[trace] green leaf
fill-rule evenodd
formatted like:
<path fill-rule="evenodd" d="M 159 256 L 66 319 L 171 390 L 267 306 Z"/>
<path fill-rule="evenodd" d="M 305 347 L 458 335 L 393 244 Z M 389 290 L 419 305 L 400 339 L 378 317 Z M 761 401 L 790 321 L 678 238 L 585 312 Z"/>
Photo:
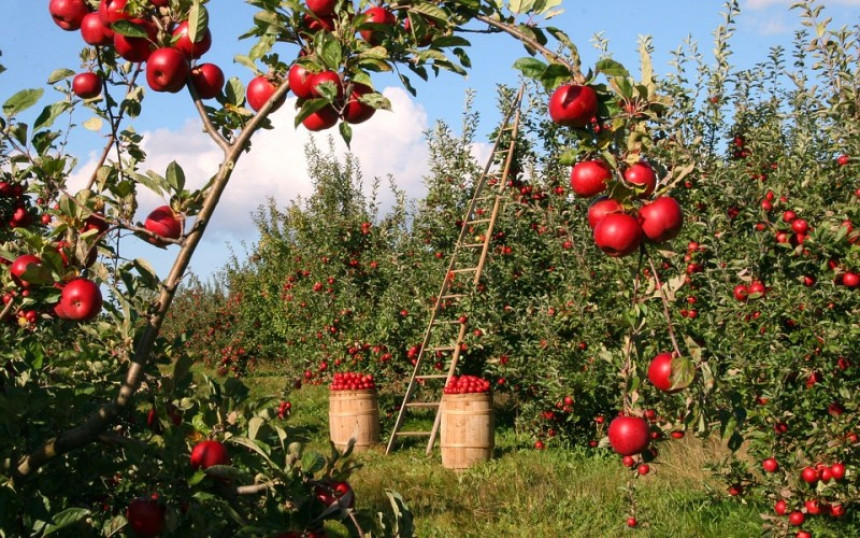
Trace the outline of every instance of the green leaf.
<path fill-rule="evenodd" d="M 696 372 L 695 366 L 689 357 L 674 357 L 671 362 L 671 372 L 670 377 L 672 391 L 686 389 L 694 380 Z"/>
<path fill-rule="evenodd" d="M 350 125 L 345 121 L 341 121 L 339 125 L 339 130 L 342 137 L 348 149 L 350 146 L 352 135 L 352 129 Z"/>
<path fill-rule="evenodd" d="M 26 89 L 18 92 L 8 99 L 6 101 L 3 105 L 3 112 L 8 116 L 12 116 L 35 105 L 42 96 L 45 90 L 41 89 Z"/>
<path fill-rule="evenodd" d="M 204 6 L 200 3 L 200 0 L 195 0 L 189 13 L 188 24 L 188 36 L 192 43 L 199 43 L 203 38 L 208 25 L 208 12 Z"/>
<path fill-rule="evenodd" d="M 136 24 L 126 19 L 120 19 L 114 23 L 111 27 L 114 32 L 126 37 L 141 38 L 145 39 L 149 37 L 145 27 L 139 24 Z"/>
<path fill-rule="evenodd" d="M 338 69 L 342 61 L 343 56 L 343 52 L 339 41 L 335 39 L 334 35 L 328 32 L 316 32 L 314 39 L 314 47 L 326 67 L 330 69 Z"/>
<path fill-rule="evenodd" d="M 146 260 L 141 258 L 137 258 L 132 262 L 135 268 L 144 282 L 144 285 L 149 288 L 156 288 L 160 282 L 156 272 Z"/>
<path fill-rule="evenodd" d="M 302 464 L 302 470 L 307 474 L 312 475 L 325 467 L 325 458 L 320 454 L 313 451 L 304 453 L 301 460 Z"/>
<path fill-rule="evenodd" d="M 626 68 L 620 63 L 612 59 L 605 58 L 596 62 L 595 69 L 596 71 L 604 74 L 610 77 L 629 77 L 630 75 Z"/>
<path fill-rule="evenodd" d="M 165 177 L 169 185 L 173 188 L 175 192 L 180 192 L 184 190 L 186 179 L 184 172 L 180 166 L 176 161 L 172 161 L 167 168 Z"/>
<path fill-rule="evenodd" d="M 231 437 L 229 440 L 230 443 L 239 445 L 249 449 L 255 452 L 263 458 L 268 463 L 272 466 L 276 467 L 270 458 L 270 450 L 267 450 L 256 441 L 252 439 L 241 437 Z M 257 431 L 264 421 L 259 417 L 253 417 L 249 424 L 249 431 L 253 431 L 253 434 L 256 435 Z M 256 428 L 254 428 L 255 419 L 257 422 Z"/>
<path fill-rule="evenodd" d="M 540 79 L 547 68 L 547 64 L 535 58 L 526 57 L 516 60 L 512 67 L 522 72 L 527 78 L 536 79 Z"/>
<path fill-rule="evenodd" d="M 352 535 L 348 527 L 341 522 L 329 519 L 325 519 L 324 525 L 325 535 L 334 538 L 348 538 Z"/>
<path fill-rule="evenodd" d="M 434 39 L 433 46 L 437 48 L 456 47 L 470 47 L 470 42 L 462 37 L 456 36 L 442 36 Z"/>
<path fill-rule="evenodd" d="M 245 85 L 236 77 L 231 77 L 226 84 L 225 93 L 227 102 L 237 107 L 241 106 L 245 100 Z"/>
<path fill-rule="evenodd" d="M 249 420 L 248 429 L 248 436 L 250 440 L 255 440 L 259 432 L 260 427 L 264 424 L 264 420 L 260 417 L 253 417 Z"/>
<path fill-rule="evenodd" d="M 62 68 L 53 71 L 49 76 L 47 82 L 49 84 L 53 84 L 76 74 L 75 71 L 66 68 Z"/>
<path fill-rule="evenodd" d="M 34 122 L 33 129 L 35 131 L 50 127 L 58 116 L 70 108 L 71 104 L 65 100 L 60 102 L 54 103 L 45 107 L 41 113 Z"/>
<path fill-rule="evenodd" d="M 81 521 L 91 514 L 90 510 L 83 508 L 76 508 L 69 508 L 53 516 L 53 523 L 45 524 L 44 529 L 43 536 L 47 536 L 57 531 Z"/>

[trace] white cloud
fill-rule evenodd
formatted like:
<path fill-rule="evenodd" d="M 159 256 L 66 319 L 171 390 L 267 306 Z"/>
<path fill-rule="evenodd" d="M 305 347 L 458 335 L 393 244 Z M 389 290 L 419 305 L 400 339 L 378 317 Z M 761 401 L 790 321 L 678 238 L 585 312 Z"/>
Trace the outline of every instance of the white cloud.
<path fill-rule="evenodd" d="M 348 149 L 335 129 L 312 134 L 302 127 L 294 128 L 295 98 L 290 98 L 271 118 L 274 129 L 257 132 L 252 141 L 251 151 L 242 155 L 207 232 L 206 240 L 222 243 L 226 240 L 251 239 L 255 232 L 250 214 L 271 195 L 283 206 L 296 197 L 311 195 L 312 189 L 305 159 L 305 149 L 312 135 L 320 149 L 327 152 L 329 136 L 333 137 L 336 155 L 342 159 Z M 351 150 L 358 158 L 367 190 L 375 176 L 383 180 L 380 199 L 384 206 L 392 200 L 387 191 L 387 175 L 392 175 L 400 189 L 415 197 L 423 195 L 423 178 L 428 168 L 428 153 L 423 133 L 429 127 L 426 111 L 401 88 L 386 88 L 383 92 L 392 104 L 392 111 L 378 111 L 371 120 L 353 127 Z M 221 151 L 202 130 L 198 122 L 192 119 L 177 130 L 162 129 L 144 133 L 142 146 L 148 157 L 141 170 L 151 169 L 163 175 L 170 161 L 177 161 L 185 172 L 188 188 L 200 187 L 216 172 L 221 160 Z M 149 210 L 165 201 L 150 192 L 142 192 L 139 197 L 140 212 L 137 218 L 142 220 Z M 95 166 L 95 156 L 70 179 L 70 188 L 81 188 Z"/>

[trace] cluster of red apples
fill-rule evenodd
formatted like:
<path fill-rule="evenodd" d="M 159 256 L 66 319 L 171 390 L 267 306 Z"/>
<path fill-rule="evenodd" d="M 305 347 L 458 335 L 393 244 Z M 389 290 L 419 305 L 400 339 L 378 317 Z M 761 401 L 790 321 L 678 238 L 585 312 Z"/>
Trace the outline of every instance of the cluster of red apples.
<path fill-rule="evenodd" d="M 166 508 L 159 500 L 158 494 L 154 494 L 149 497 L 139 497 L 132 500 L 127 508 L 126 515 L 129 527 L 134 531 L 135 535 L 141 538 L 153 538 L 162 534 L 166 526 Z M 194 470 L 205 469 L 218 465 L 231 465 L 231 459 L 226 448 L 221 442 L 214 440 L 205 440 L 194 446 L 190 456 L 190 465 Z"/>
<path fill-rule="evenodd" d="M 127 0 L 101 0 L 97 11 L 91 11 L 85 0 L 51 0 L 49 10 L 56 24 L 66 31 L 80 31 L 83 39 L 89 45 L 113 48 L 118 56 L 130 62 L 146 64 L 146 80 L 152 91 L 178 93 L 189 82 L 200 99 L 212 99 L 221 94 L 225 83 L 223 71 L 213 63 L 193 64 L 211 48 L 212 37 L 208 28 L 199 36 L 190 31 L 188 21 L 171 20 L 168 0 L 149 0 L 151 7 L 146 13 L 126 13 Z M 336 71 L 311 72 L 296 62 L 288 72 L 289 89 L 299 98 L 299 108 L 305 100 L 323 97 L 319 87 L 327 83 L 334 86 L 337 106 L 327 105 L 309 114 L 302 122 L 308 130 L 318 131 L 332 127 L 341 119 L 348 123 L 357 124 L 367 120 L 376 112 L 375 108 L 360 100 L 362 96 L 373 91 L 367 84 L 346 80 Z M 305 32 L 333 31 L 333 16 L 336 0 L 306 0 Z M 283 80 L 272 74 L 257 76 L 250 81 L 246 89 L 246 99 L 249 107 L 258 112 L 271 98 Z M 83 99 L 92 99 L 101 95 L 103 84 L 101 77 L 93 72 L 84 72 L 75 76 L 72 83 L 72 93 Z M 382 7 L 372 7 L 364 14 L 366 22 L 378 25 L 394 25 L 397 19 L 392 12 Z M 115 24 L 122 20 L 145 33 L 147 37 L 132 37 L 116 31 Z M 367 43 L 376 44 L 381 41 L 380 31 L 363 30 L 358 33 Z M 285 99 L 286 95 L 273 104 L 273 109 L 279 108 Z M 164 20 L 171 21 L 165 27 Z"/>
<path fill-rule="evenodd" d="M 444 394 L 462 394 L 489 393 L 491 385 L 489 381 L 476 376 L 466 375 L 461 376 L 452 376 L 443 390 Z"/>
<path fill-rule="evenodd" d="M 204 63 L 191 67 L 191 61 L 198 59 L 211 48 L 212 40 L 209 29 L 192 39 L 188 21 L 181 21 L 168 27 L 162 26 L 163 15 L 169 14 L 169 0 L 148 0 L 152 8 L 146 12 L 133 15 L 125 11 L 128 0 L 101 0 L 97 11 L 91 11 L 85 0 L 50 0 L 49 11 L 55 23 L 65 31 L 80 31 L 83 41 L 89 45 L 103 47 L 112 47 L 118 56 L 133 63 L 146 63 L 146 80 L 152 91 L 176 93 L 183 89 L 189 78 L 200 99 L 211 99 L 220 94 L 225 83 L 223 71 L 216 64 Z M 77 74 L 72 83 L 73 93 L 83 99 L 93 99 L 101 94 L 103 82 L 98 74 L 91 72 Z M 146 36 L 130 36 L 115 30 L 114 25 L 120 21 L 125 21 Z"/>
<path fill-rule="evenodd" d="M 329 389 L 336 391 L 345 390 L 375 390 L 376 386 L 373 376 L 369 374 L 364 374 L 356 372 L 338 372 L 333 375 L 333 379 Z"/>
<path fill-rule="evenodd" d="M 102 310 L 103 298 L 98 284 L 88 278 L 79 275 L 76 267 L 71 244 L 64 240 L 56 242 L 54 248 L 62 266 L 53 268 L 37 254 L 23 254 L 10 262 L 0 258 L 0 262 L 8 264 L 11 280 L 17 289 L 10 290 L 3 294 L 2 301 L 5 306 L 19 296 L 28 297 L 34 289 L 40 286 L 52 286 L 60 290 L 60 299 L 53 307 L 51 314 L 60 319 L 78 322 L 86 322 L 95 319 Z M 153 211 L 146 219 L 144 227 L 151 235 L 147 238 L 152 243 L 161 246 L 168 244 L 165 240 L 180 238 L 182 231 L 182 222 L 178 215 L 168 206 L 161 206 Z M 83 227 L 79 231 L 82 235 L 93 231 L 100 236 L 108 232 L 109 225 L 102 215 L 94 213 L 84 221 Z M 19 324 L 32 326 L 37 322 L 39 314 L 36 310 L 20 310 L 19 315 Z M 96 250 L 94 246 L 88 253 L 83 263 L 83 269 L 90 267 L 96 260 Z M 55 278 L 54 272 L 59 274 L 61 278 Z"/>
<path fill-rule="evenodd" d="M 652 197 L 657 185 L 656 173 L 648 160 L 641 159 L 623 169 L 620 174 L 612 169 L 607 162 L 599 158 L 592 158 L 578 162 L 573 166 L 570 179 L 571 188 L 578 197 L 591 198 L 608 193 L 593 202 L 588 211 L 588 221 L 596 244 L 607 256 L 622 257 L 636 252 L 644 241 L 659 243 L 673 239 L 680 232 L 683 222 L 682 209 L 675 199 L 667 196 Z M 556 89 L 550 99 L 548 107 L 551 120 L 558 125 L 576 128 L 584 128 L 597 122 L 598 99 L 596 93 L 589 85 L 565 84 Z"/>

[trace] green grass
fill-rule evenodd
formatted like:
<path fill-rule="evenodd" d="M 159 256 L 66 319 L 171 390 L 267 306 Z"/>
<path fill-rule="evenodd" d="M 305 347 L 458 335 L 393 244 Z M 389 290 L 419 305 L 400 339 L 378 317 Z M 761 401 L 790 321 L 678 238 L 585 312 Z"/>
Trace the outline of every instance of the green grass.
<path fill-rule="evenodd" d="M 721 456 L 720 446 L 689 438 L 660 444 L 661 455 L 651 464 L 651 473 L 637 479 L 609 452 L 550 444 L 544 452 L 532 449 L 532 439 L 517 437 L 511 425 L 498 420 L 495 435 L 496 448 L 493 460 L 459 473 L 442 468 L 438 447 L 432 456 L 425 455 L 424 442 L 416 442 L 385 456 L 383 446 L 352 456 L 364 466 L 349 479 L 356 492 L 357 507 L 375 513 L 389 509 L 385 489 L 398 490 L 413 513 L 418 537 L 556 537 L 605 537 L 626 536 L 659 537 L 749 537 L 761 535 L 761 508 L 712 492 L 710 478 L 702 465 Z M 309 439 L 308 448 L 328 453 L 327 387 L 306 387 L 289 395 L 294 408 L 289 424 L 300 427 Z M 283 378 L 255 375 L 247 380 L 255 395 L 282 394 Z M 631 508 L 626 484 L 633 483 L 639 528 L 631 529 L 625 525 Z"/>

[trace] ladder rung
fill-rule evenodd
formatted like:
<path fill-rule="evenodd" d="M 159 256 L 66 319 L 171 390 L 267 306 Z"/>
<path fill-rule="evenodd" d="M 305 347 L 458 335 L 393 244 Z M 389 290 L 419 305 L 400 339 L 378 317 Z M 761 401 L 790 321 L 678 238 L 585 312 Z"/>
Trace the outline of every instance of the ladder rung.
<path fill-rule="evenodd" d="M 439 351 L 453 351 L 458 348 L 455 346 L 436 346 L 438 347 L 433 347 L 428 349 L 428 351 L 434 352 Z"/>
<path fill-rule="evenodd" d="M 393 434 L 396 436 L 430 436 L 431 432 L 419 431 L 400 431 Z"/>
<path fill-rule="evenodd" d="M 491 219 L 487 218 L 483 219 L 478 219 L 469 221 L 465 224 L 477 224 L 486 223 L 491 221 Z"/>
<path fill-rule="evenodd" d="M 464 248 L 476 248 L 483 247 L 485 243 L 469 243 L 460 245 Z"/>
<path fill-rule="evenodd" d="M 418 408 L 435 408 L 439 406 L 441 402 L 414 402 L 405 404 L 407 407 Z"/>
<path fill-rule="evenodd" d="M 462 273 L 473 272 L 478 270 L 478 267 L 468 267 L 470 268 L 455 269 L 450 272 L 454 273 Z"/>
<path fill-rule="evenodd" d="M 447 378 L 447 375 L 443 374 L 429 374 L 427 375 L 419 375 L 415 376 L 416 378 L 421 379 L 443 379 Z"/>
<path fill-rule="evenodd" d="M 467 295 L 465 294 L 451 294 L 447 295 L 444 295 L 440 296 L 440 299 L 453 299 L 467 297 Z"/>

